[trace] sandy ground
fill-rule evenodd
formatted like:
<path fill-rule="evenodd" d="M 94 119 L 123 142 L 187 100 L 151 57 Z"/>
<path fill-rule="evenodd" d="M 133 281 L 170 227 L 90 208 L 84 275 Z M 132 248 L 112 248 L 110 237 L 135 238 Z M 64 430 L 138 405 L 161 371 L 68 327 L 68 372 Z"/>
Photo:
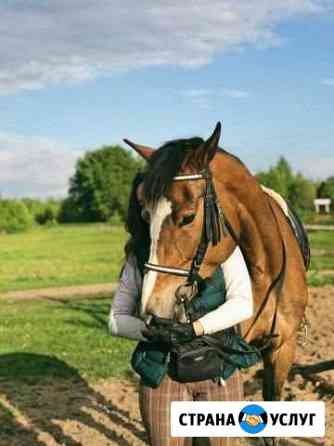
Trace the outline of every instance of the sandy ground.
<path fill-rule="evenodd" d="M 135 379 L 111 379 L 91 386 L 77 374 L 73 373 L 69 378 L 43 381 L 43 383 L 33 384 L 26 380 L 18 380 L 14 382 L 7 378 L 0 378 L 0 446 L 147 446 L 146 436 L 142 425 L 138 408 L 137 391 L 137 383 Z M 307 342 L 304 347 L 301 342 L 298 348 L 296 362 L 306 364 L 334 358 L 333 338 L 334 328 L 334 315 L 333 310 L 334 288 L 326 287 L 311 290 L 312 299 L 307 312 L 307 316 L 311 324 Z M 327 411 L 327 429 L 325 441 L 310 439 L 306 441 L 301 439 L 282 440 L 282 446 L 308 446 L 318 444 L 334 445 L 334 371 L 321 373 L 321 378 L 303 379 L 299 374 L 285 384 L 285 400 L 325 400 Z M 259 370 L 253 369 L 243 375 L 246 399 L 251 400 L 261 400 L 261 383 Z M 240 440 L 240 446 L 250 444 L 245 440 Z M 196 442 L 196 446 L 204 445 L 203 440 Z"/>

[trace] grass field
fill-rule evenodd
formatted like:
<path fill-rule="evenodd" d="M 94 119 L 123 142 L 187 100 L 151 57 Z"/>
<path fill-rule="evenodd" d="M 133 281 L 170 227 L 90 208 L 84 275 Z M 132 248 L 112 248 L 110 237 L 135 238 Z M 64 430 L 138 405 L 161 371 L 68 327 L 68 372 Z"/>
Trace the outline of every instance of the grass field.
<path fill-rule="evenodd" d="M 42 227 L 26 233 L 5 235 L 0 235 L 0 291 L 18 290 L 40 288 L 54 286 L 64 286 L 112 282 L 117 280 L 123 256 L 123 248 L 126 238 L 125 231 L 120 227 L 116 227 L 100 224 L 90 224 L 88 225 L 61 225 L 48 228 Z"/>
<path fill-rule="evenodd" d="M 117 280 L 123 257 L 123 247 L 127 237 L 123 228 L 100 224 L 91 224 L 89 225 L 78 225 L 56 226 L 49 228 L 39 228 L 24 234 L 0 235 L 0 253 L 1 257 L 0 270 L 0 291 L 19 290 L 48 287 L 90 284 L 112 282 Z M 320 285 L 327 283 L 334 284 L 334 275 L 321 275 L 321 270 L 334 270 L 334 232 L 319 231 L 310 233 L 312 256 L 310 279 L 310 285 Z"/>
<path fill-rule="evenodd" d="M 112 295 L 108 298 L 67 300 L 57 298 L 40 300 L 18 301 L 2 298 L 0 308 L 0 380 L 17 379 L 37 384 L 42 378 L 63 377 L 77 377 L 92 382 L 114 376 L 127 375 L 130 369 L 129 358 L 134 346 L 133 342 L 109 336 L 107 328 L 107 319 Z M 103 225 L 76 225 L 37 229 L 27 234 L 11 235 L 0 235 L 1 251 L 0 278 L 2 291 L 66 285 L 86 284 L 116 281 L 123 256 L 123 246 L 127 236 L 122 228 Z M 312 263 L 311 284 L 320 285 L 330 282 L 334 276 L 321 276 L 322 268 L 334 269 L 334 234 L 327 232 L 315 232 L 310 234 L 311 245 L 314 253 Z"/>
<path fill-rule="evenodd" d="M 334 285 L 334 232 L 328 231 L 315 231 L 309 233 L 309 236 L 311 248 L 311 261 L 310 272 L 308 278 L 309 284 L 313 286 Z"/>
<path fill-rule="evenodd" d="M 14 301 L 2 301 L 0 307 L 0 317 L 1 321 L 0 334 L 0 380 L 15 379 L 26 380 L 30 383 L 36 383 L 43 377 L 66 377 L 78 374 L 82 378 L 92 381 L 113 376 L 125 375 L 129 369 L 129 356 L 134 346 L 133 342 L 110 336 L 107 329 L 107 316 L 109 311 L 111 299 L 103 299 L 75 300 L 70 301 L 54 300 Z"/>

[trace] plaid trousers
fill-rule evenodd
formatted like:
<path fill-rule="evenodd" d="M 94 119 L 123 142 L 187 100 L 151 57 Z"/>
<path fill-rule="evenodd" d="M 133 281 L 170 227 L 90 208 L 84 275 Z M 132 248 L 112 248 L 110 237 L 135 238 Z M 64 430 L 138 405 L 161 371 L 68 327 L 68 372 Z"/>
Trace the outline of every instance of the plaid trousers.
<path fill-rule="evenodd" d="M 170 409 L 172 401 L 236 401 L 243 400 L 243 383 L 240 371 L 236 370 L 232 376 L 226 381 L 225 386 L 218 383 L 212 380 L 206 380 L 198 382 L 186 383 L 182 383 L 172 380 L 167 374 L 164 378 L 159 387 L 155 389 L 144 385 L 140 382 L 139 393 L 139 402 L 142 419 L 150 441 L 150 446 L 191 446 L 198 443 L 191 438 L 177 437 L 171 437 L 170 432 Z M 234 446 L 238 443 L 235 438 L 228 438 L 214 437 L 209 439 L 202 439 L 198 440 L 201 445 L 220 446 Z"/>

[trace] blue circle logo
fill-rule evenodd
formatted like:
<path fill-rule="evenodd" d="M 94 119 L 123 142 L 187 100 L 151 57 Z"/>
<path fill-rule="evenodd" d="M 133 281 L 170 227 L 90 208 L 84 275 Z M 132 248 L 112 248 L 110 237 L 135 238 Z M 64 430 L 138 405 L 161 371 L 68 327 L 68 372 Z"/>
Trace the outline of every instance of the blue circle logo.
<path fill-rule="evenodd" d="M 251 404 L 244 407 L 240 412 L 238 420 L 241 428 L 246 432 L 252 434 L 256 434 L 262 431 L 266 427 L 268 420 L 268 416 L 266 412 L 260 405 L 255 404 Z"/>

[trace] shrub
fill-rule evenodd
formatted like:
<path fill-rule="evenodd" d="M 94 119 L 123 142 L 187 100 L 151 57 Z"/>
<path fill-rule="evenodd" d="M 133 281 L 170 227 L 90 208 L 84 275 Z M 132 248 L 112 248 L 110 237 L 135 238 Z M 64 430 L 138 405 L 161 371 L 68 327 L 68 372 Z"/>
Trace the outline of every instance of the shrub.
<path fill-rule="evenodd" d="M 54 199 L 50 199 L 46 201 L 44 201 L 37 199 L 25 198 L 22 200 L 27 207 L 35 222 L 36 223 L 42 225 L 48 224 L 48 225 L 57 223 L 59 215 L 61 204 L 60 202 Z"/>
<path fill-rule="evenodd" d="M 108 221 L 109 225 L 114 226 L 119 226 L 124 224 L 124 220 L 123 222 L 122 218 L 118 212 L 115 212 L 109 219 Z"/>
<path fill-rule="evenodd" d="M 72 198 L 73 197 L 67 197 L 67 198 L 63 200 L 60 206 L 58 217 L 58 221 L 61 223 L 77 223 L 82 221 L 81 214 L 75 202 Z"/>
<path fill-rule="evenodd" d="M 58 221 L 60 210 L 61 204 L 58 202 L 54 200 L 51 199 L 44 203 L 44 209 L 37 215 L 36 216 L 36 222 L 40 224 L 41 225 L 52 225 L 58 223 Z"/>
<path fill-rule="evenodd" d="M 27 230 L 31 228 L 33 224 L 33 217 L 26 206 L 22 201 L 18 200 L 0 200 L 0 232 L 13 233 Z"/>

